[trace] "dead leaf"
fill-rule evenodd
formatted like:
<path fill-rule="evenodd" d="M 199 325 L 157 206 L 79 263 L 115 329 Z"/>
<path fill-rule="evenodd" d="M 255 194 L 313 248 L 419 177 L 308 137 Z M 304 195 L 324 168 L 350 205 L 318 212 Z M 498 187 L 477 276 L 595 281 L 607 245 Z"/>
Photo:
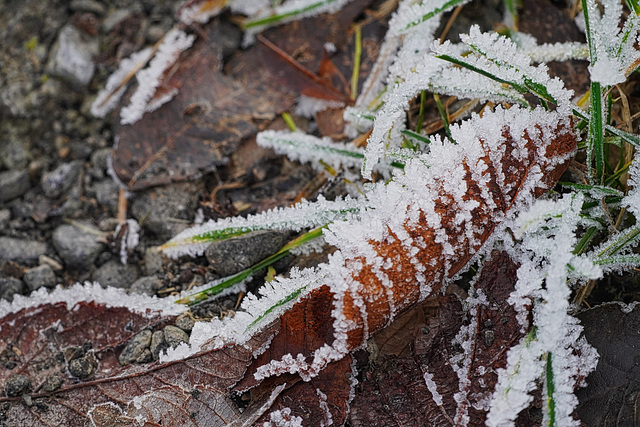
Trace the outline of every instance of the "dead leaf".
<path fill-rule="evenodd" d="M 121 366 L 118 360 L 119 354 L 129 338 L 144 329 L 156 329 L 173 320 L 171 316 L 153 316 L 148 318 L 122 307 L 109 307 L 91 302 L 80 302 L 71 310 L 63 303 L 39 305 L 0 318 L 0 383 L 6 389 L 26 378 L 30 384 L 20 390 L 12 389 L 0 399 L 0 419 L 6 427 L 41 426 L 84 426 L 92 423 L 97 426 L 139 426 L 135 419 L 146 420 L 149 425 L 180 426 L 223 426 L 235 420 L 240 413 L 236 405 L 229 399 L 227 389 L 241 377 L 252 357 L 252 352 L 262 345 L 271 332 L 267 329 L 267 335 L 259 334 L 245 346 L 229 346 L 216 351 L 206 351 L 186 359 L 173 362 Z M 93 370 L 85 378 L 73 377 L 72 360 L 85 360 L 93 365 Z"/>

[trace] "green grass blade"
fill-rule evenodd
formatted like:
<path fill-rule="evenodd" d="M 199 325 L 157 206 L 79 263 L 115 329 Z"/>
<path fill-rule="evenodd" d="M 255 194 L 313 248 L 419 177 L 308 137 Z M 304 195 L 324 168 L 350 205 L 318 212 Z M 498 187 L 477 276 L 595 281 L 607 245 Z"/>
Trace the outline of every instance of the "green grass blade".
<path fill-rule="evenodd" d="M 556 427 L 556 418 L 554 394 L 555 390 L 554 377 L 552 362 L 552 353 L 548 352 L 546 360 L 546 373 L 545 377 L 546 381 L 547 399 L 548 427 Z"/>
<path fill-rule="evenodd" d="M 264 313 L 259 316 L 251 323 L 247 327 L 244 332 L 247 332 L 254 326 L 269 314 L 279 307 L 284 305 L 297 298 L 307 286 L 302 287 L 295 290 L 290 294 L 278 301 L 272 306 L 267 309 Z"/>
<path fill-rule="evenodd" d="M 596 259 L 608 256 L 614 255 L 627 247 L 640 237 L 640 226 L 634 226 L 629 229 L 625 230 L 625 232 L 622 236 L 618 237 L 613 241 L 606 245 L 604 249 L 599 252 Z"/>
<path fill-rule="evenodd" d="M 291 250 L 303 244 L 320 237 L 325 226 L 323 226 L 308 232 L 289 242 L 278 251 L 258 263 L 227 279 L 211 287 L 181 299 L 175 302 L 181 304 L 185 304 L 190 306 L 203 301 L 222 292 L 259 271 L 273 264 L 288 255 Z"/>
<path fill-rule="evenodd" d="M 294 17 L 301 14 L 312 11 L 326 5 L 336 2 L 338 0 L 323 0 L 299 8 L 288 12 L 273 15 L 262 18 L 246 20 L 241 26 L 243 30 L 256 27 L 271 25 L 279 22 L 287 18 Z"/>
<path fill-rule="evenodd" d="M 446 10 L 454 7 L 463 3 L 465 3 L 469 0 L 450 0 L 445 2 L 442 6 L 438 7 L 427 13 L 415 20 L 406 25 L 402 31 L 408 30 L 432 18 L 442 12 Z"/>

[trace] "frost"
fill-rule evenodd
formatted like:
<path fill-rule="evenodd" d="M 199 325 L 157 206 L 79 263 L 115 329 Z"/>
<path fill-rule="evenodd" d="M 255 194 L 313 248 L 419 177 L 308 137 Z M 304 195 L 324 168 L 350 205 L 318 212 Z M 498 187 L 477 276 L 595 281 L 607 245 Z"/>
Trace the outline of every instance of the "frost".
<path fill-rule="evenodd" d="M 344 107 L 344 102 L 329 100 L 324 100 L 303 95 L 301 95 L 298 100 L 295 111 L 296 115 L 312 118 L 317 112 L 323 111 L 329 109 L 334 109 Z"/>
<path fill-rule="evenodd" d="M 153 317 L 159 314 L 166 315 L 178 315 L 185 311 L 186 307 L 175 303 L 173 298 L 162 298 L 152 297 L 140 294 L 127 294 L 124 289 L 109 287 L 104 288 L 97 283 L 85 282 L 84 285 L 78 283 L 67 288 L 57 287 L 51 292 L 43 287 L 33 292 L 28 296 L 15 295 L 12 303 L 5 300 L 0 301 L 0 319 L 8 314 L 17 312 L 21 310 L 35 307 L 45 304 L 54 304 L 62 302 L 66 303 L 67 309 L 71 311 L 75 305 L 81 302 L 88 302 L 92 301 L 98 304 L 102 304 L 108 307 L 125 307 L 132 311 L 149 317 Z"/>
<path fill-rule="evenodd" d="M 96 117 L 103 117 L 116 107 L 127 87 L 127 79 L 150 60 L 154 52 L 153 48 L 147 48 L 135 53 L 121 61 L 118 69 L 110 75 L 105 86 L 98 94 L 91 107 L 91 113 Z"/>
<path fill-rule="evenodd" d="M 520 264 L 516 288 L 509 300 L 519 312 L 527 309 L 519 304 L 533 304 L 534 329 L 508 352 L 506 368 L 498 370 L 498 380 L 487 419 L 487 426 L 497 426 L 513 423 L 520 411 L 528 406 L 533 398 L 530 393 L 536 388 L 536 381 L 540 378 L 553 382 L 554 392 L 548 399 L 554 402 L 554 409 L 543 404 L 543 412 L 547 421 L 553 409 L 557 425 L 580 425 L 571 415 L 578 403 L 573 390 L 580 385 L 579 380 L 594 369 L 597 363 L 597 352 L 580 337 L 582 329 L 577 320 L 569 314 L 569 299 L 571 291 L 568 285 L 570 266 L 578 263 L 572 249 L 577 241 L 575 231 L 580 221 L 580 212 L 584 196 L 578 193 L 565 196 L 556 202 L 538 201 L 514 223 L 518 225 L 526 224 L 521 244 L 510 249 L 511 256 Z M 601 277 L 601 271 L 594 266 L 590 269 L 582 268 L 590 273 L 588 280 Z M 545 372 L 551 372 L 553 377 L 546 377 Z M 552 369 L 545 368 L 548 363 Z M 589 262 L 584 258 L 581 263 Z"/>
<path fill-rule="evenodd" d="M 193 35 L 188 35 L 182 31 L 174 28 L 166 34 L 154 57 L 147 68 L 137 73 L 138 88 L 132 96 L 129 105 L 125 107 L 121 110 L 121 122 L 123 125 L 132 124 L 141 119 L 145 112 L 152 111 L 162 105 L 157 102 L 149 104 L 157 89 L 166 70 L 175 63 L 181 53 L 192 45 L 195 38 Z M 169 100 L 165 96 L 163 104 Z"/>
<path fill-rule="evenodd" d="M 640 27 L 640 18 L 634 13 L 629 14 L 622 28 L 619 27 L 623 11 L 622 4 L 616 0 L 603 0 L 604 14 L 601 13 L 595 0 L 586 0 L 587 9 L 584 16 L 585 28 L 589 42 L 591 63 L 589 69 L 592 81 L 599 82 L 604 85 L 613 85 L 624 82 L 627 76 L 632 72 L 640 58 L 640 53 L 635 46 L 639 39 L 637 34 Z"/>
<path fill-rule="evenodd" d="M 136 248 L 139 243 L 139 233 L 141 228 L 137 221 L 133 219 L 130 219 L 118 224 L 113 234 L 114 238 L 120 238 L 120 260 L 123 265 L 127 264 L 128 251 Z"/>
<path fill-rule="evenodd" d="M 274 23 L 283 24 L 308 17 L 314 16 L 321 13 L 335 13 L 352 0 L 288 0 L 281 4 L 268 9 L 261 9 L 256 11 L 244 25 L 245 31 L 243 42 L 243 46 L 247 46 L 253 43 L 256 34 L 267 28 Z"/>
<path fill-rule="evenodd" d="M 425 372 L 423 376 L 427 388 L 431 394 L 434 402 L 436 405 L 441 406 L 443 405 L 443 400 L 442 396 L 437 390 L 437 384 L 433 380 L 433 374 Z"/>
<path fill-rule="evenodd" d="M 284 408 L 279 410 L 274 411 L 269 414 L 270 418 L 270 421 L 263 424 L 264 427 L 303 427 L 303 419 L 298 416 L 291 416 L 291 408 Z"/>
<path fill-rule="evenodd" d="M 236 236 L 253 231 L 266 229 L 275 230 L 290 230 L 299 231 L 306 228 L 312 228 L 325 225 L 330 222 L 349 219 L 365 208 L 366 203 L 360 200 L 349 198 L 343 200 L 329 201 L 320 196 L 317 202 L 313 203 L 303 201 L 291 207 L 285 208 L 278 208 L 244 218 L 240 217 L 227 218 L 215 221 L 210 220 L 202 224 L 183 231 L 160 248 L 164 254 L 172 258 L 176 258 L 183 255 L 196 256 L 202 255 L 211 242 L 222 238 Z"/>
<path fill-rule="evenodd" d="M 629 178 L 628 182 L 630 189 L 627 195 L 623 199 L 621 205 L 624 207 L 634 215 L 636 219 L 640 219 L 640 150 L 637 150 L 632 164 L 629 169 Z"/>

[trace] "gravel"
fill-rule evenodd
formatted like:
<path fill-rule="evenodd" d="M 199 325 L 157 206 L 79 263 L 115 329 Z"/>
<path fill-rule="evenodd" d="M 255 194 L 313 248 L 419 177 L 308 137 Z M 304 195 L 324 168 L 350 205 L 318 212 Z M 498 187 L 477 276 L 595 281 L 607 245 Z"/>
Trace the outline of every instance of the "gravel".
<path fill-rule="evenodd" d="M 0 172 L 0 202 L 5 202 L 16 198 L 23 195 L 30 187 L 29 175 L 27 170 L 8 170 L 10 171 Z"/>
<path fill-rule="evenodd" d="M 133 265 L 124 265 L 118 261 L 113 260 L 106 263 L 93 272 L 92 279 L 104 286 L 108 286 L 127 289 L 139 278 L 139 272 L 137 267 Z"/>
<path fill-rule="evenodd" d="M 121 365 L 127 365 L 133 363 L 142 358 L 145 348 L 147 351 L 151 343 L 152 333 L 150 330 L 143 330 L 132 338 L 127 344 L 119 356 L 119 361 Z"/>
<path fill-rule="evenodd" d="M 13 295 L 20 294 L 24 293 L 25 287 L 24 283 L 20 280 L 12 277 L 0 277 L 0 299 L 5 299 L 9 301 L 13 301 Z"/>
<path fill-rule="evenodd" d="M 71 267 L 83 270 L 87 270 L 91 268 L 99 254 L 105 250 L 105 245 L 99 242 L 96 235 L 71 225 L 61 225 L 54 230 L 52 237 L 52 242 L 57 252 L 65 263 L 67 265 Z"/>
<path fill-rule="evenodd" d="M 29 288 L 29 290 L 33 291 L 38 289 L 43 286 L 51 288 L 55 286 L 57 281 L 56 275 L 50 265 L 44 264 L 37 267 L 32 268 L 27 270 L 23 276 L 23 280 Z"/>
<path fill-rule="evenodd" d="M 5 236 L 0 236 L 0 261 L 8 260 L 26 264 L 36 261 L 39 257 L 47 252 L 47 247 L 46 243 L 35 241 L 9 237 Z"/>
<path fill-rule="evenodd" d="M 52 171 L 44 175 L 42 179 L 42 189 L 45 195 L 50 198 L 58 198 L 70 190 L 76 182 L 83 168 L 81 161 L 75 161 L 73 162 L 62 164 Z"/>

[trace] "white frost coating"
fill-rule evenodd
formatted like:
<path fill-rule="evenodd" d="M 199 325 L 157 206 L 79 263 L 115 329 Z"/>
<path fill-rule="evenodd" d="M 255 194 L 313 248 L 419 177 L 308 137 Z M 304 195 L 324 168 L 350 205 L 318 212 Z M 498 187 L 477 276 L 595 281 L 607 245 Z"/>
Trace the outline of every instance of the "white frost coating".
<path fill-rule="evenodd" d="M 103 117 L 117 106 L 120 99 L 124 93 L 127 87 L 125 80 L 133 71 L 142 67 L 150 60 L 154 52 L 153 48 L 147 48 L 135 53 L 121 61 L 119 67 L 108 79 L 104 89 L 101 90 L 91 106 L 90 112 L 96 117 Z"/>
<path fill-rule="evenodd" d="M 119 235 L 123 227 L 126 227 L 120 239 L 120 260 L 123 265 L 126 265 L 128 256 L 128 251 L 135 249 L 139 243 L 139 233 L 141 228 L 136 220 L 132 219 L 127 220 L 118 224 L 113 234 L 114 238 Z"/>
<path fill-rule="evenodd" d="M 635 216 L 636 220 L 640 220 L 640 150 L 637 150 L 632 164 L 629 169 L 629 177 L 628 182 L 630 189 L 627 195 L 623 199 L 621 205 L 626 208 Z"/>
<path fill-rule="evenodd" d="M 330 109 L 340 108 L 346 106 L 343 102 L 332 100 L 325 100 L 302 95 L 298 99 L 295 111 L 296 115 L 312 118 L 318 112 Z"/>
<path fill-rule="evenodd" d="M 136 91 L 132 96 L 129 105 L 121 109 L 121 122 L 123 125 L 132 124 L 141 119 L 145 112 L 152 111 L 148 103 L 153 97 L 157 88 L 161 83 L 161 79 L 167 69 L 175 63 L 181 53 L 192 45 L 196 37 L 192 35 L 188 35 L 180 30 L 173 28 L 165 36 L 156 54 L 146 69 L 142 70 L 137 73 L 137 80 L 139 85 Z M 160 105 L 154 102 L 153 106 L 156 110 Z M 169 100 L 165 98 L 165 102 Z"/>
<path fill-rule="evenodd" d="M 170 258 L 177 258 L 184 255 L 195 256 L 202 255 L 211 242 L 199 243 L 198 236 L 204 236 L 232 228 L 247 232 L 266 229 L 275 230 L 288 230 L 299 231 L 303 229 L 321 226 L 333 221 L 350 219 L 367 206 L 365 201 L 348 197 L 344 200 L 328 201 L 319 195 L 317 202 L 313 203 L 303 201 L 291 207 L 274 209 L 244 218 L 240 217 L 226 218 L 215 221 L 210 220 L 202 224 L 185 230 L 177 235 L 163 246 L 162 252 Z"/>
<path fill-rule="evenodd" d="M 323 393 L 320 389 L 316 388 L 316 393 L 318 397 L 319 405 L 320 409 L 324 410 L 326 423 L 322 422 L 321 427 L 333 425 L 333 421 L 329 406 L 327 402 L 327 395 Z"/>
<path fill-rule="evenodd" d="M 186 311 L 186 307 L 175 303 L 175 298 L 160 298 L 137 294 L 127 294 L 123 289 L 110 287 L 104 288 L 97 283 L 85 282 L 84 285 L 78 283 L 68 288 L 56 287 L 51 293 L 45 288 L 41 288 L 27 296 L 15 295 L 12 303 L 5 300 L 0 301 L 0 319 L 8 314 L 17 312 L 21 310 L 35 307 L 46 304 L 66 303 L 68 310 L 72 310 L 75 305 L 81 302 L 93 302 L 111 307 L 123 307 L 147 317 L 153 317 L 159 315 L 178 315 Z"/>
<path fill-rule="evenodd" d="M 258 134 L 257 138 L 257 142 L 260 146 L 273 149 L 279 154 L 286 154 L 292 161 L 299 161 L 303 163 L 309 163 L 316 169 L 320 171 L 324 170 L 323 165 L 316 160 L 319 158 L 324 162 L 336 169 L 343 167 L 361 167 L 364 150 L 360 149 L 349 143 L 341 143 L 335 142 L 329 137 L 320 138 L 301 132 L 295 132 L 267 130 Z"/>
<path fill-rule="evenodd" d="M 338 11 L 352 0 L 288 0 L 282 4 L 271 8 L 258 10 L 244 25 L 252 22 L 257 22 L 263 19 L 276 16 L 282 17 L 274 23 L 267 23 L 259 25 L 252 25 L 245 29 L 243 44 L 244 47 L 254 43 L 255 35 L 272 25 L 279 25 L 323 13 L 333 13 Z"/>
<path fill-rule="evenodd" d="M 283 408 L 283 409 L 274 411 L 270 413 L 270 421 L 263 424 L 264 427 L 303 427 L 303 419 L 298 416 L 291 416 L 291 408 Z"/>
<path fill-rule="evenodd" d="M 437 388 L 437 384 L 433 380 L 433 374 L 425 372 L 423 376 L 427 388 L 431 394 L 434 402 L 438 406 L 443 406 L 443 399 L 442 395 L 438 392 Z"/>
<path fill-rule="evenodd" d="M 570 265 L 576 264 L 576 257 L 572 252 L 577 241 L 575 230 L 580 221 L 580 214 L 583 198 L 582 194 L 571 194 L 557 201 L 555 207 L 550 207 L 548 201 L 537 201 L 524 216 L 530 218 L 549 218 L 535 227 L 530 226 L 523 235 L 521 244 L 508 249 L 514 261 L 520 264 L 516 287 L 509 300 L 520 313 L 527 308 L 519 304 L 533 305 L 535 336 L 531 333 L 509 350 L 506 368 L 498 370 L 498 379 L 487 418 L 487 426 L 511 425 L 521 410 L 527 407 L 533 398 L 530 394 L 539 378 L 545 380 L 545 367 L 550 356 L 555 390 L 552 398 L 555 403 L 555 417 L 557 425 L 570 426 L 580 424 L 570 416 L 578 403 L 574 393 L 576 387 L 582 385 L 578 381 L 594 369 L 597 363 L 597 352 L 580 337 L 582 329 L 577 320 L 568 314 L 571 290 L 568 284 Z M 588 279 L 597 278 L 602 272 L 595 266 L 590 269 Z M 548 422 L 549 408 L 543 405 L 543 412 Z M 548 212 L 558 212 L 555 216 L 549 217 Z M 528 219 L 517 223 L 532 224 Z"/>
<path fill-rule="evenodd" d="M 599 82 L 604 85 L 613 85 L 624 82 L 628 74 L 633 70 L 629 68 L 640 59 L 640 53 L 635 46 L 639 39 L 638 34 L 640 27 L 640 18 L 634 13 L 629 13 L 623 27 L 620 29 L 619 25 L 621 21 L 623 11 L 622 4 L 616 0 L 601 0 L 604 7 L 604 12 L 602 16 L 595 0 L 586 0 L 589 19 L 588 25 L 592 43 L 591 50 L 593 55 L 589 69 L 592 81 Z"/>

